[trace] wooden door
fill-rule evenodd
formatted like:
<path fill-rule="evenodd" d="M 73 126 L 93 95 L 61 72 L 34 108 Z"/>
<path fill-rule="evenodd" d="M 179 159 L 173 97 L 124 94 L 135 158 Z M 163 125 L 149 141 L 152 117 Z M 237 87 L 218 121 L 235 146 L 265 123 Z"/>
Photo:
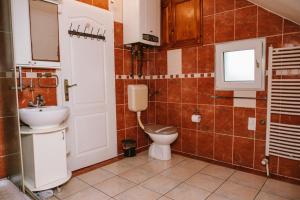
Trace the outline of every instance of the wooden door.
<path fill-rule="evenodd" d="M 173 26 L 171 32 L 175 32 L 172 34 L 173 46 L 180 46 L 190 44 L 200 43 L 201 42 L 202 20 L 202 0 L 172 0 L 172 11 L 173 17 L 172 15 Z"/>
<path fill-rule="evenodd" d="M 174 31 L 172 31 L 172 9 L 171 0 L 163 0 L 161 4 L 162 9 L 161 10 L 161 45 L 167 47 L 165 46 L 169 46 L 171 41 L 170 41 L 172 37 L 172 34 L 174 34 Z"/>

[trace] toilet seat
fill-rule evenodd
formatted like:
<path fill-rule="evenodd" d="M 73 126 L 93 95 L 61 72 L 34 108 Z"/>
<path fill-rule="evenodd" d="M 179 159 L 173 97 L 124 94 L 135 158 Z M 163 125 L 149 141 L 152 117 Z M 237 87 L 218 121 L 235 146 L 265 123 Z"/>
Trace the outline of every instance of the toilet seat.
<path fill-rule="evenodd" d="M 168 135 L 175 134 L 177 133 L 177 128 L 173 126 L 169 126 L 156 124 L 152 124 L 145 126 L 145 127 L 144 131 L 149 134 Z"/>

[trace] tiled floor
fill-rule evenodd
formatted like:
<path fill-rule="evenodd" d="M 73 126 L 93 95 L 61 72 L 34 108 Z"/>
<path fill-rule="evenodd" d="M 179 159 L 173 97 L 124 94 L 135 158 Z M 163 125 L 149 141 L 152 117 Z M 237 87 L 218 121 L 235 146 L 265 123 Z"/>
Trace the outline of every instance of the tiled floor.
<path fill-rule="evenodd" d="M 300 186 L 287 183 L 223 167 L 173 154 L 171 161 L 163 161 L 148 159 L 147 152 L 144 152 L 133 158 L 127 158 L 106 166 L 74 178 L 68 183 L 62 187 L 62 191 L 56 194 L 51 200 L 113 200 L 150 200 L 154 199 L 165 200 L 238 200 L 300 200 Z"/>
<path fill-rule="evenodd" d="M 29 197 L 28 197 L 24 194 L 14 185 L 8 180 L 4 179 L 0 180 L 0 200 L 30 200 Z"/>

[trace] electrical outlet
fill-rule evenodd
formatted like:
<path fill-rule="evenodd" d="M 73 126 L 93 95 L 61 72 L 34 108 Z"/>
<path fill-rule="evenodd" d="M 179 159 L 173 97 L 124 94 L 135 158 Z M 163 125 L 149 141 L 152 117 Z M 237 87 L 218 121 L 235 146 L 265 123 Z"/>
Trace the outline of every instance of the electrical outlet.
<path fill-rule="evenodd" d="M 255 131 L 256 129 L 256 118 L 249 117 L 248 120 L 248 130 L 250 130 Z"/>

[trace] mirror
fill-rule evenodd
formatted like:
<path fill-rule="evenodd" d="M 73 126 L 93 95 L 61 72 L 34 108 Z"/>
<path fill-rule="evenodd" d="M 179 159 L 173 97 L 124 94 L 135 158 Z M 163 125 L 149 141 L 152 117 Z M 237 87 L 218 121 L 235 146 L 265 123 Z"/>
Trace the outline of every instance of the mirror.
<path fill-rule="evenodd" d="M 58 62 L 60 61 L 59 54 L 59 37 L 58 10 L 58 6 L 55 4 L 39 0 L 30 0 L 29 9 L 30 7 L 30 27 L 31 31 L 32 53 L 32 60 L 43 61 L 51 61 Z"/>

